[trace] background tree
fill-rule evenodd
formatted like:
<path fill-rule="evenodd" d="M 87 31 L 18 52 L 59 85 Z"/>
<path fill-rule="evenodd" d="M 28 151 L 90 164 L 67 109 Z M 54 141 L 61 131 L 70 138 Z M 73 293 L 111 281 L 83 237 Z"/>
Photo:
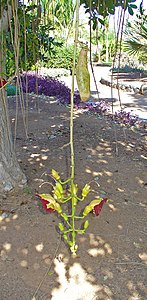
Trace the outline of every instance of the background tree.
<path fill-rule="evenodd" d="M 129 21 L 128 21 L 125 32 L 125 37 L 124 50 L 125 50 L 132 56 L 134 56 L 135 55 L 138 59 L 140 61 L 143 63 L 147 63 L 147 15 L 142 7 L 142 5 L 140 5 L 140 10 L 138 14 L 136 16 L 135 20 L 131 22 Z"/>
<path fill-rule="evenodd" d="M 0 29 L 0 88 L 0 144 L 0 192 L 12 190 L 11 189 L 16 186 L 22 185 L 26 183 L 26 179 L 20 168 L 16 158 L 15 152 L 13 146 L 11 133 L 9 117 L 8 115 L 7 100 L 5 89 L 2 87 L 4 82 L 2 79 L 5 75 L 5 43 L 4 34 L 8 29 L 8 12 L 11 17 L 12 13 L 10 5 L 6 6 L 5 1 L 1 2 Z"/>

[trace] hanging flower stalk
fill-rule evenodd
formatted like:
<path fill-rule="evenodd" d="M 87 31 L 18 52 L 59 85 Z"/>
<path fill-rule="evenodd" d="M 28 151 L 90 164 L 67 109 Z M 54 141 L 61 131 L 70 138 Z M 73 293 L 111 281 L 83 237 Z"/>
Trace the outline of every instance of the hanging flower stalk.
<path fill-rule="evenodd" d="M 78 40 L 79 13 L 80 1 L 77 0 L 76 9 L 75 37 L 72 77 L 71 98 L 70 125 L 70 138 L 71 160 L 71 177 L 65 181 L 61 181 L 59 173 L 52 168 L 52 178 L 54 179 L 55 183 L 51 192 L 51 194 L 39 194 L 35 195 L 41 200 L 42 205 L 46 212 L 57 212 L 63 221 L 58 224 L 60 230 L 62 234 L 64 239 L 69 246 L 72 254 L 75 255 L 79 246 L 76 243 L 76 236 L 78 232 L 84 234 L 89 225 L 88 219 L 86 219 L 84 223 L 82 228 L 76 228 L 76 219 L 81 219 L 82 220 L 87 217 L 89 213 L 93 211 L 93 212 L 97 217 L 101 210 L 103 205 L 107 200 L 107 198 L 103 199 L 104 198 L 99 197 L 90 202 L 84 209 L 82 214 L 78 216 L 76 214 L 76 210 L 78 203 L 83 201 L 88 195 L 91 189 L 89 184 L 85 184 L 79 196 L 78 186 L 75 182 L 75 166 L 74 155 L 73 132 L 73 120 L 74 98 L 74 75 L 76 69 L 76 76 L 81 99 L 82 101 L 86 101 L 90 95 L 90 76 L 88 71 L 87 62 L 87 55 L 88 49 L 87 45 L 82 48 L 80 53 L 78 63 L 75 67 L 76 56 L 76 52 Z M 71 202 L 71 212 L 69 213 L 63 211 L 62 207 L 66 202 Z M 67 184 L 68 183 L 69 187 L 67 190 Z"/>
<path fill-rule="evenodd" d="M 84 223 L 82 228 L 76 228 L 75 223 L 76 219 L 80 219 L 82 220 L 87 217 L 89 213 L 93 212 L 97 216 L 99 215 L 104 204 L 108 199 L 99 197 L 91 201 L 84 209 L 82 214 L 78 216 L 76 214 L 76 209 L 78 202 L 82 202 L 88 195 L 91 189 L 89 184 L 85 184 L 82 190 L 80 195 L 78 195 L 78 186 L 74 182 L 74 178 L 70 178 L 63 182 L 60 180 L 60 176 L 56 170 L 52 169 L 52 177 L 54 178 L 55 182 L 53 189 L 50 194 L 35 194 L 41 202 L 42 206 L 47 213 L 57 212 L 63 221 L 58 224 L 60 230 L 63 235 L 64 239 L 69 246 L 72 254 L 75 255 L 79 246 L 76 243 L 76 237 L 77 233 L 84 234 L 89 225 L 88 219 L 86 219 Z M 69 201 L 71 204 L 71 215 L 63 211 L 62 206 Z M 70 186 L 67 191 L 67 185 L 70 181 Z"/>

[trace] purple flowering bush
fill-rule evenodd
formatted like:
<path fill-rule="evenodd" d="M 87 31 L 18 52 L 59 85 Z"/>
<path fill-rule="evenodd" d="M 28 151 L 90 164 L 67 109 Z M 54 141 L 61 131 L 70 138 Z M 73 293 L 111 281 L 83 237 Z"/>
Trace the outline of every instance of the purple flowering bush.
<path fill-rule="evenodd" d="M 71 90 L 62 82 L 57 79 L 49 77 L 38 75 L 38 76 L 33 72 L 29 72 L 25 73 L 25 71 L 21 76 L 22 85 L 23 91 L 24 93 L 28 92 L 29 93 L 37 93 L 40 95 L 42 94 L 48 96 L 55 96 L 61 104 L 70 104 L 70 96 Z M 84 103 L 80 101 L 80 96 L 78 91 L 75 91 L 74 98 L 74 102 L 75 106 L 77 109 L 81 108 L 87 110 L 98 113 L 104 113 L 108 111 L 109 109 L 109 105 L 107 105 L 105 101 L 101 101 L 94 103 L 90 102 Z M 28 88 L 27 90 L 26 83 L 28 84 Z"/>
<path fill-rule="evenodd" d="M 22 88 L 24 93 L 29 92 L 27 93 L 32 93 L 32 92 L 36 94 L 50 96 L 55 96 L 57 99 L 59 103 L 66 105 L 70 104 L 71 90 L 62 82 L 57 79 L 40 75 L 36 76 L 35 72 L 32 71 L 25 73 L 21 74 Z M 75 91 L 74 96 L 74 100 L 75 108 L 80 109 L 81 109 L 95 113 L 102 114 L 109 112 L 110 108 L 110 104 L 108 104 L 103 100 L 95 102 L 96 103 L 90 102 L 84 102 L 80 101 L 80 96 L 78 91 Z M 134 115 L 133 116 L 130 112 L 126 112 L 122 110 L 114 113 L 113 120 L 117 121 L 117 123 L 122 124 L 129 126 L 134 126 L 138 124 L 139 124 L 139 120 L 138 116 Z M 28 84 L 28 88 L 27 90 L 26 83 Z"/>
<path fill-rule="evenodd" d="M 62 82 L 54 78 L 43 76 L 38 75 L 38 76 L 33 72 L 29 72 L 27 73 L 23 73 L 21 76 L 22 85 L 23 91 L 25 94 L 26 92 L 30 93 L 34 92 L 33 93 L 41 95 L 42 94 L 48 96 L 54 96 L 58 99 L 61 104 L 69 104 L 70 102 L 70 94 L 71 90 Z M 80 101 L 80 97 L 78 93 L 75 93 L 74 97 L 74 101 L 77 105 Z M 26 83 L 26 81 L 28 85 L 28 89 L 27 91 Z"/>
<path fill-rule="evenodd" d="M 75 106 L 77 109 L 81 109 L 81 108 L 87 111 L 89 111 L 95 113 L 102 114 L 107 113 L 110 109 L 110 105 L 105 102 L 106 101 L 100 100 L 102 101 L 98 101 L 94 103 L 92 102 L 81 102 L 75 105 Z"/>
<path fill-rule="evenodd" d="M 114 117 L 114 119 L 117 123 L 126 125 L 131 126 L 135 126 L 138 122 L 139 124 L 139 119 L 137 115 L 131 115 L 131 112 L 128 112 L 121 110 L 117 112 L 115 112 Z"/>

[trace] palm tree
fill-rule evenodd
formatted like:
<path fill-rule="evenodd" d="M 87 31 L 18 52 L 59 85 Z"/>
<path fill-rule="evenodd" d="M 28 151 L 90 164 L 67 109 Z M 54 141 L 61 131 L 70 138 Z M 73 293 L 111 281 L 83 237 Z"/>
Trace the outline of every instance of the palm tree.
<path fill-rule="evenodd" d="M 63 35 L 68 35 L 68 31 L 71 26 L 73 23 L 73 17 L 75 9 L 74 1 L 72 0 L 53 0 L 55 1 L 49 0 L 40 0 L 41 7 L 42 9 L 42 13 L 44 21 L 45 26 L 49 20 L 50 20 L 57 31 L 63 32 Z"/>
<path fill-rule="evenodd" d="M 133 22 L 132 23 L 128 22 L 125 33 L 125 35 L 124 50 L 125 50 L 131 55 L 136 55 L 138 59 L 145 63 L 147 62 L 147 15 L 146 15 L 144 10 L 142 10 L 139 12 L 141 13 L 136 16 L 136 20 Z"/>

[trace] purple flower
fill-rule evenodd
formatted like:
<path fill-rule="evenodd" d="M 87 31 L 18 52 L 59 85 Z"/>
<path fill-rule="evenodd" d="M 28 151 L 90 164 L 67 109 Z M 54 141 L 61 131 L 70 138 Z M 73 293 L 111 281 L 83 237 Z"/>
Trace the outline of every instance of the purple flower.
<path fill-rule="evenodd" d="M 43 94 L 47 96 L 53 96 L 57 97 L 58 101 L 63 104 L 68 104 L 70 103 L 71 91 L 64 83 L 54 78 L 50 78 L 43 76 L 40 75 L 36 76 L 36 74 L 32 72 L 28 72 L 26 73 L 24 72 L 21 76 L 23 92 L 25 93 L 27 92 L 31 93 L 32 92 L 40 95 Z M 79 104 L 80 100 L 79 96 L 76 92 L 74 96 L 74 102 Z M 27 88 L 28 85 L 28 90 Z"/>
<path fill-rule="evenodd" d="M 137 124 L 139 120 L 138 116 L 136 115 L 131 115 L 131 113 L 130 112 L 126 112 L 122 110 L 121 111 L 115 112 L 114 117 L 115 121 L 119 123 L 119 124 L 121 123 L 125 125 L 128 125 L 133 126 Z"/>

